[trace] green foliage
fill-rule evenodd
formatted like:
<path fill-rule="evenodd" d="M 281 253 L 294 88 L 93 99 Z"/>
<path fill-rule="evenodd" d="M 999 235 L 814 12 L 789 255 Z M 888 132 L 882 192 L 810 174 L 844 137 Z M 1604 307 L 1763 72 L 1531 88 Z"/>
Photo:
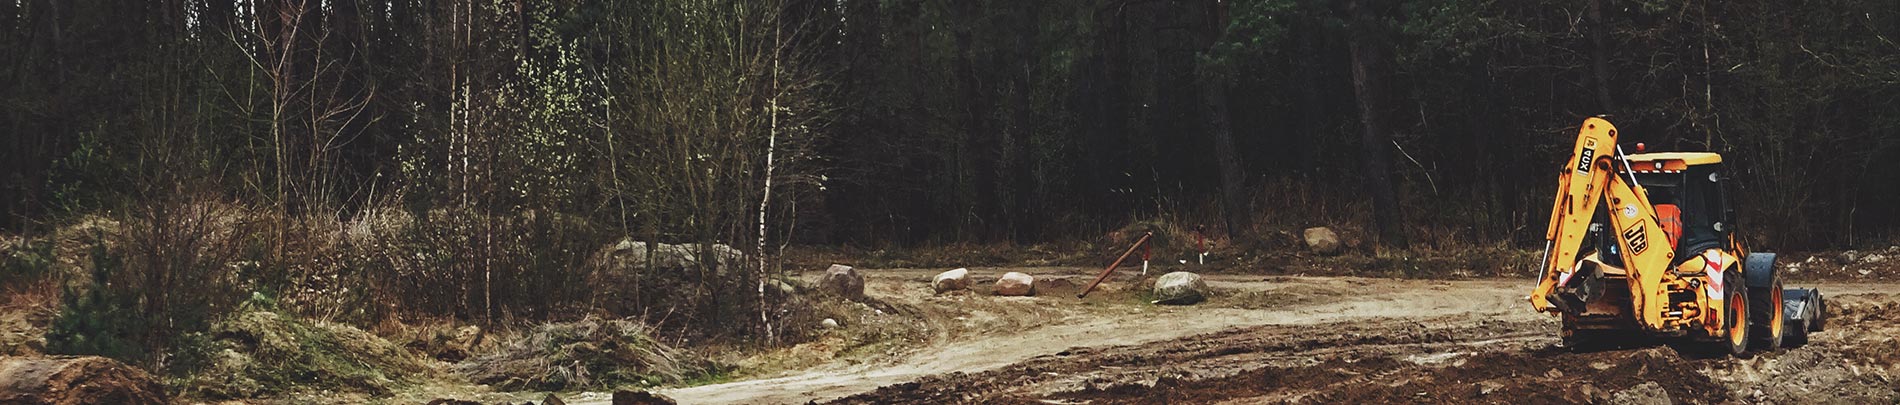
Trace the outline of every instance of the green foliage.
<path fill-rule="evenodd" d="M 149 359 L 150 350 L 145 339 L 148 335 L 150 325 L 140 312 L 138 297 L 125 283 L 114 283 L 115 277 L 126 271 L 123 258 L 99 242 L 91 247 L 90 283 L 86 285 L 67 285 L 61 309 L 46 334 L 48 353 L 62 354 L 99 355 L 137 364 L 145 364 Z"/>
<path fill-rule="evenodd" d="M 55 275 L 56 247 L 51 238 L 29 238 L 15 241 L 11 246 L 3 245 L 8 241 L 0 240 L 0 286 L 13 286 L 25 282 L 39 281 Z"/>
<path fill-rule="evenodd" d="M 1234 3 L 1229 10 L 1229 19 L 1218 39 L 1204 52 L 1199 55 L 1201 76 L 1217 83 L 1230 83 L 1238 81 L 1236 69 L 1246 66 L 1257 66 L 1269 57 L 1281 57 L 1289 39 L 1289 31 L 1303 10 L 1296 0 L 1261 0 Z"/>

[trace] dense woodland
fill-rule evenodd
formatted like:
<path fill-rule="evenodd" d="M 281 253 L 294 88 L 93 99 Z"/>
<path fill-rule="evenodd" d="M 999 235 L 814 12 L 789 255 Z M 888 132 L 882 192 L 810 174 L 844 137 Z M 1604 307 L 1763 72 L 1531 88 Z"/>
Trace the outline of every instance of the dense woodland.
<path fill-rule="evenodd" d="M 28 240 L 100 222 L 88 268 L 100 287 L 67 295 L 72 308 L 93 308 L 131 347 L 86 347 L 162 363 L 155 353 L 255 291 L 309 316 L 371 324 L 399 312 L 481 321 L 562 317 L 590 307 L 628 315 L 681 310 L 709 326 L 742 325 L 734 335 L 772 337 L 773 300 L 759 281 L 790 270 L 772 264 L 788 246 L 825 245 L 882 249 L 960 243 L 1019 244 L 1094 238 L 1133 222 L 1158 219 L 1246 240 L 1304 226 L 1331 225 L 1363 230 L 1384 253 L 1485 243 L 1534 249 L 1543 232 L 1556 170 L 1584 116 L 1610 114 L 1628 143 L 1645 142 L 1651 150 L 1712 150 L 1728 154 L 1746 236 L 1784 251 L 1890 244 L 1900 227 L 1900 155 L 1900 0 L 1727 1 L 1275 0 L 955 0 L 487 0 L 18 0 L 0 8 L 0 229 Z M 593 289 L 597 252 L 624 239 L 699 245 L 697 273 L 635 277 L 625 289 Z M 716 243 L 745 252 L 745 262 L 718 266 Z M 669 282 L 694 285 L 690 297 L 658 295 Z"/>

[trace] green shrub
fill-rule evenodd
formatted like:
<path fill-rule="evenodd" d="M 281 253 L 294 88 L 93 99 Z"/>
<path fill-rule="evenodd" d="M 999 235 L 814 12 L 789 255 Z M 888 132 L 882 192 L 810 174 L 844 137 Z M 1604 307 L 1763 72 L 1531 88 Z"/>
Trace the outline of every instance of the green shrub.
<path fill-rule="evenodd" d="M 147 334 L 148 323 L 139 313 L 137 295 L 120 284 L 115 286 L 112 277 L 124 271 L 124 261 L 120 255 L 107 249 L 103 243 L 95 243 L 91 249 L 90 283 L 83 290 L 72 284 L 66 286 L 59 315 L 54 319 L 46 336 L 48 351 L 55 354 L 98 355 L 143 365 L 148 359 L 147 345 L 142 341 Z"/>
<path fill-rule="evenodd" d="M 43 280 L 52 275 L 55 261 L 55 244 L 49 239 L 23 239 L 13 246 L 6 246 L 4 240 L 0 240 L 0 286 L 13 286 L 18 284 Z"/>

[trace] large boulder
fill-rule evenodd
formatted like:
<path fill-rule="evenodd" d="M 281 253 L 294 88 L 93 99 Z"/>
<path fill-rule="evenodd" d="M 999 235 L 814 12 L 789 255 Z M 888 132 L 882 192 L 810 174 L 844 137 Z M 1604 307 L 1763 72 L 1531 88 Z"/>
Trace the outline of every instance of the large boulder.
<path fill-rule="evenodd" d="M 0 404 L 165 404 L 168 400 L 165 390 L 158 381 L 145 371 L 108 358 L 93 356 L 58 356 L 39 358 L 9 357 L 0 359 Z"/>
<path fill-rule="evenodd" d="M 627 273 L 636 270 L 645 270 L 650 265 L 655 269 L 666 271 L 681 271 L 695 268 L 699 265 L 702 251 L 701 246 L 695 243 L 677 244 L 660 243 L 649 246 L 648 242 L 624 239 L 600 251 L 594 259 L 596 266 L 612 272 Z M 745 263 L 744 253 L 728 245 L 722 244 L 713 244 L 704 250 L 712 261 L 709 267 L 716 272 L 728 271 Z"/>
<path fill-rule="evenodd" d="M 1343 245 L 1338 234 L 1328 227 L 1314 227 L 1303 230 L 1303 238 L 1307 247 L 1316 253 L 1324 255 L 1333 255 L 1341 252 Z"/>
<path fill-rule="evenodd" d="M 1153 292 L 1156 304 L 1183 305 L 1190 305 L 1206 300 L 1208 289 L 1206 282 L 1197 274 L 1189 272 L 1172 272 L 1161 276 L 1156 280 Z"/>
<path fill-rule="evenodd" d="M 837 264 L 833 264 L 827 269 L 820 282 L 821 288 L 826 292 L 853 299 L 862 298 L 864 294 L 864 278 L 853 267 Z"/>
<path fill-rule="evenodd" d="M 959 268 L 940 273 L 933 278 L 932 283 L 933 290 L 939 294 L 954 291 L 965 290 L 969 288 L 969 283 L 968 276 L 970 271 L 966 268 Z"/>
<path fill-rule="evenodd" d="M 994 294 L 1002 296 L 1029 296 L 1034 294 L 1034 277 L 1020 272 L 1009 272 L 999 277 L 993 290 Z"/>

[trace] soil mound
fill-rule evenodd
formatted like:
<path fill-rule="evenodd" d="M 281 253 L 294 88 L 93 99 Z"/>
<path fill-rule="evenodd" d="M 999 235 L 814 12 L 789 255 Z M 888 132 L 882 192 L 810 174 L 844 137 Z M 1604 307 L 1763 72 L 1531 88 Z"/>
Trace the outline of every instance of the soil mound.
<path fill-rule="evenodd" d="M 39 358 L 0 358 L 0 403 L 29 405 L 34 404 L 162 404 L 168 402 L 164 389 L 151 375 L 142 370 L 108 358 L 93 356 L 59 356 Z"/>
<path fill-rule="evenodd" d="M 328 390 L 386 395 L 398 385 L 420 381 L 432 372 L 425 362 L 413 353 L 378 336 L 347 325 L 315 323 L 268 311 L 252 311 L 237 314 L 213 326 L 209 342 L 194 352 L 199 368 L 184 385 L 186 393 L 211 399 L 272 397 L 283 393 L 312 390 Z"/>
<path fill-rule="evenodd" d="M 637 321 L 624 319 L 603 320 L 592 317 L 573 322 L 545 324 L 535 328 L 525 337 L 506 345 L 497 351 L 477 356 L 455 365 L 455 372 L 477 383 L 491 385 L 500 390 L 535 390 L 550 391 L 609 386 L 625 383 L 649 386 L 665 382 L 677 382 L 705 370 L 708 364 L 653 338 L 649 327 Z"/>

